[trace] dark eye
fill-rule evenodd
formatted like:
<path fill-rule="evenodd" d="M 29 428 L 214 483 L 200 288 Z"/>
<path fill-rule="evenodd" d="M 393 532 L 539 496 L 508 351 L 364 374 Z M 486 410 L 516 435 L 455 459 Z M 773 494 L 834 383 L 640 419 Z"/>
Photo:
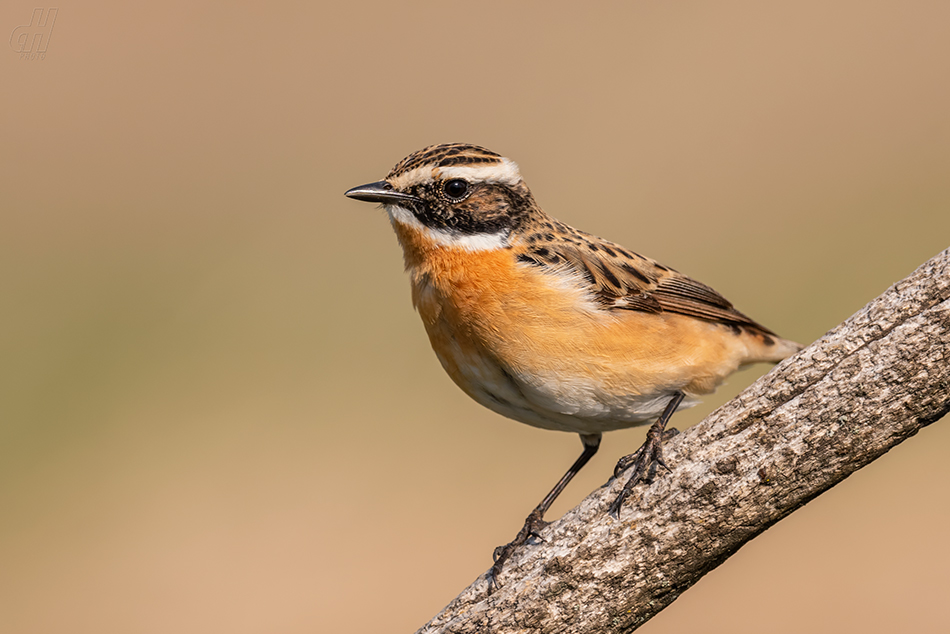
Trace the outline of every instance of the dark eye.
<path fill-rule="evenodd" d="M 465 197 L 469 191 L 469 185 L 467 181 L 460 179 L 453 179 L 445 182 L 442 187 L 443 193 L 450 199 L 458 201 Z"/>

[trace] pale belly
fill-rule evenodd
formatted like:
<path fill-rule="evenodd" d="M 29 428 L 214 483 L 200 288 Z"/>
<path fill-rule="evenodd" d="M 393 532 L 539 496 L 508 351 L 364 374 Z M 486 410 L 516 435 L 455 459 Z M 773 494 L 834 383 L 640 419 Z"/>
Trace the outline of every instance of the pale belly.
<path fill-rule="evenodd" d="M 586 434 L 605 432 L 640 425 L 656 419 L 667 406 L 675 390 L 646 394 L 611 389 L 596 377 L 560 372 L 543 372 L 527 374 L 504 366 L 487 354 L 464 349 L 456 340 L 447 345 L 433 346 L 442 365 L 459 387 L 480 404 L 502 415 L 535 427 Z M 700 401 L 694 397 L 686 397 L 678 409 L 692 407 Z"/>

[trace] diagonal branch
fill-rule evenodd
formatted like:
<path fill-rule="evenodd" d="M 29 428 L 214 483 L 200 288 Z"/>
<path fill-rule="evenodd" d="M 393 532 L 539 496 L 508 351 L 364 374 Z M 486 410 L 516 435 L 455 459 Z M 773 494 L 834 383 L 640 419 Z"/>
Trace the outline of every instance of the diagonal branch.
<path fill-rule="evenodd" d="M 462 634 L 480 632 L 632 632 L 755 536 L 950 411 L 950 249 L 941 253 L 796 356 L 786 360 L 738 396 L 666 445 L 666 458 L 673 471 L 636 490 L 616 521 L 605 511 L 623 483 L 610 481 L 541 533 L 543 541 L 522 550 L 507 563 L 499 588 L 491 594 L 484 574 L 418 632 Z"/>

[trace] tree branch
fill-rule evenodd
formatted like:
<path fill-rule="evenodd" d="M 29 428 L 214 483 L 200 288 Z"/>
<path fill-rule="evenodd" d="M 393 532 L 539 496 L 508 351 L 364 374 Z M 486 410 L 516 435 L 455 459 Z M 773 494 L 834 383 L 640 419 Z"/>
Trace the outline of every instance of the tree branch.
<path fill-rule="evenodd" d="M 648 486 L 638 486 L 616 521 L 606 511 L 623 482 L 610 482 L 540 533 L 543 539 L 519 551 L 506 565 L 499 588 L 490 594 L 486 575 L 481 576 L 418 632 L 459 634 L 479 632 L 630 632 L 642 625 L 755 536 L 950 411 L 950 249 L 941 253 L 796 356 L 785 361 L 710 416 L 665 444 L 666 461 L 673 469 Z"/>

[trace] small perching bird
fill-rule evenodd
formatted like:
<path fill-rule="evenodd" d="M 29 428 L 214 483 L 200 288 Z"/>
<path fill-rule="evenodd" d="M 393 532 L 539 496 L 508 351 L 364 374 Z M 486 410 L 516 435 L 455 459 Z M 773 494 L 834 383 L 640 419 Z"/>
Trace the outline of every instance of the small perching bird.
<path fill-rule="evenodd" d="M 536 427 L 579 433 L 584 452 L 526 520 L 514 541 L 496 549 L 492 577 L 496 580 L 507 558 L 544 525 L 543 516 L 558 495 L 598 449 L 603 432 L 654 422 L 641 449 L 617 462 L 615 477 L 630 468 L 627 482 L 610 509 L 615 515 L 636 483 L 650 480 L 663 461 L 662 443 L 673 431 L 664 428 L 673 411 L 694 405 L 740 366 L 760 362 L 777 362 L 802 349 L 740 313 L 716 291 L 650 259 L 559 222 L 540 209 L 512 161 L 486 149 L 468 144 L 446 144 L 427 147 L 401 160 L 384 180 L 349 189 L 345 196 L 384 205 L 404 252 L 405 266 L 411 278 L 413 304 L 419 312 L 437 357 L 454 382 L 473 399 L 499 414 Z"/>

